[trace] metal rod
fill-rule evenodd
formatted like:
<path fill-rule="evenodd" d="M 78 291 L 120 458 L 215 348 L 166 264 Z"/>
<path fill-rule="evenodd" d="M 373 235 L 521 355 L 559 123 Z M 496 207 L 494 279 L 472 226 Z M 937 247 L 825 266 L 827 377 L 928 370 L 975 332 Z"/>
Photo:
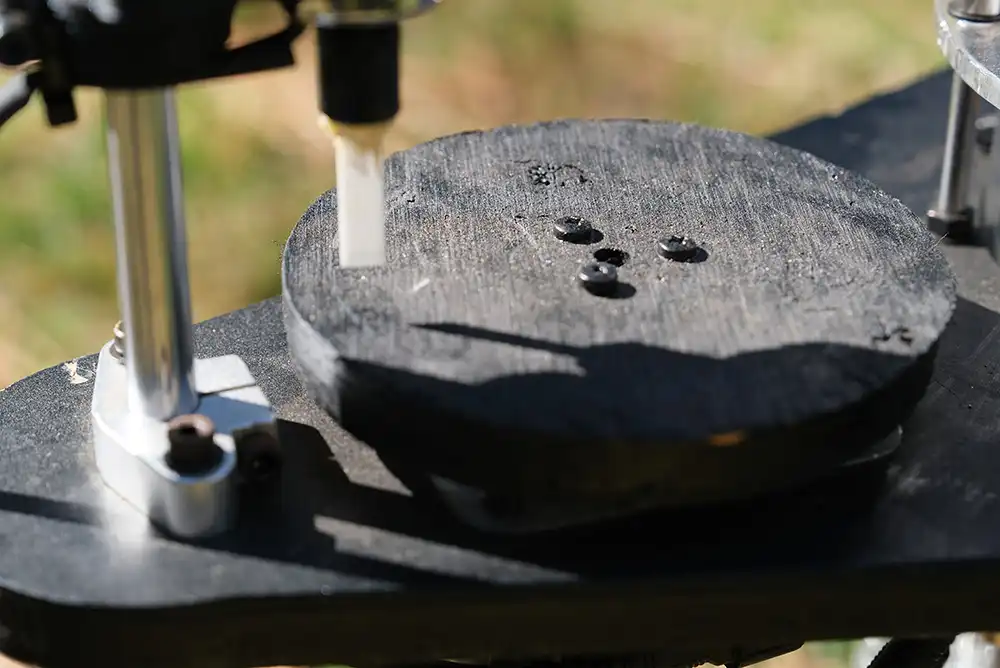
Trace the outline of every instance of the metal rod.
<path fill-rule="evenodd" d="M 192 329 L 179 140 L 173 90 L 166 89 L 106 92 L 107 137 L 117 245 L 119 307 L 124 327 L 129 409 L 163 421 L 195 410 L 199 401 L 193 383 Z"/>
<path fill-rule="evenodd" d="M 980 19 L 994 19 L 1000 16 L 1000 0 L 951 0 L 949 6 L 949 10 L 952 14 L 961 18 Z"/>
<path fill-rule="evenodd" d="M 969 191 L 975 146 L 976 120 L 979 114 L 980 98 L 961 78 L 958 74 L 954 74 L 952 83 L 946 141 L 937 205 L 934 213 L 943 220 L 950 220 L 967 216 L 970 205 Z"/>

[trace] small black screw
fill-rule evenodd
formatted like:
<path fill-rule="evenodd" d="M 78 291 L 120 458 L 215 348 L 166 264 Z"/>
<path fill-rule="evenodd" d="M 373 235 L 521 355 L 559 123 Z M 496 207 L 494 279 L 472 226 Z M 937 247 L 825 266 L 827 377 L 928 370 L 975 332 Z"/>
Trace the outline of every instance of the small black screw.
<path fill-rule="evenodd" d="M 693 240 L 685 236 L 672 235 L 672 236 L 660 239 L 657 244 L 657 251 L 663 258 L 680 262 L 687 262 L 693 260 L 697 255 L 700 250 L 699 245 Z"/>
<path fill-rule="evenodd" d="M 273 424 L 257 425 L 234 434 L 238 470 L 244 482 L 261 482 L 274 477 L 280 472 L 283 460 L 278 434 Z"/>
<path fill-rule="evenodd" d="M 594 295 L 603 296 L 613 295 L 617 289 L 618 271 L 614 265 L 604 262 L 591 262 L 582 265 L 578 273 L 578 279 L 582 286 Z"/>
<path fill-rule="evenodd" d="M 173 470 L 182 475 L 194 475 L 206 473 L 212 470 L 220 463 L 223 453 L 214 440 L 215 430 L 214 423 L 206 416 L 198 414 L 190 414 L 176 417 L 168 423 L 168 436 L 170 447 L 166 457 L 166 462 Z"/>
<path fill-rule="evenodd" d="M 567 216 L 557 220 L 554 225 L 554 231 L 556 238 L 570 243 L 583 244 L 591 243 L 594 238 L 594 230 L 590 222 L 575 216 Z"/>

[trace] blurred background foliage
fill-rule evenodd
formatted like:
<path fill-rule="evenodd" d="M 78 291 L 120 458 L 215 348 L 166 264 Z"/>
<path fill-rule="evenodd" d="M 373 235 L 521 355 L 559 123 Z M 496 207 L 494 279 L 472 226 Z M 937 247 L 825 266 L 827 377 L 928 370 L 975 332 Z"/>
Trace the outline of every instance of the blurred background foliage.
<path fill-rule="evenodd" d="M 690 0 L 448 0 L 434 13 L 406 25 L 403 92 L 404 110 L 389 142 L 394 151 L 449 132 L 557 117 L 642 117 L 691 121 L 765 134 L 819 114 L 834 113 L 879 91 L 898 86 L 941 65 L 935 41 L 931 2 L 915 0 L 755 0 L 725 3 Z M 311 200 L 332 184 L 332 151 L 317 126 L 312 42 L 307 36 L 298 44 L 299 66 L 290 70 L 186 87 L 179 92 L 195 318 L 204 319 L 278 294 L 280 245 Z M 0 151 L 0 387 L 42 367 L 94 351 L 106 340 L 117 317 L 112 233 L 99 93 L 80 93 L 81 121 L 70 128 L 48 129 L 38 103 L 2 130 Z M 267 30 L 280 16 L 256 8 L 239 17 L 234 34 L 236 41 Z"/>

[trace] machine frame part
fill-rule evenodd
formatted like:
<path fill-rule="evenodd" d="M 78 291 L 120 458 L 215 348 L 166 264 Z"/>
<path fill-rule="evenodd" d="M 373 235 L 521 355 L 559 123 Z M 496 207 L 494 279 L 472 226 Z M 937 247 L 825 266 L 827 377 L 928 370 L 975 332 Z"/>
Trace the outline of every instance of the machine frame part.
<path fill-rule="evenodd" d="M 928 226 L 933 232 L 956 243 L 987 246 L 996 258 L 997 248 L 995 228 L 1000 225 L 999 211 L 993 211 L 992 203 L 984 200 L 997 198 L 990 191 L 996 166 L 986 158 L 990 146 L 976 145 L 977 124 L 983 100 L 997 106 L 1000 102 L 1000 0 L 935 0 L 938 28 L 939 44 L 954 70 L 943 162 L 937 202 L 927 213 Z"/>
<path fill-rule="evenodd" d="M 162 529 L 180 538 L 202 538 L 220 533 L 231 527 L 236 516 L 239 451 L 240 441 L 249 441 L 250 437 L 273 427 L 273 416 L 268 402 L 244 362 L 237 355 L 195 360 L 193 375 L 199 398 L 196 410 L 215 425 L 214 442 L 220 454 L 215 464 L 200 472 L 185 470 L 171 462 L 170 423 L 137 413 L 127 405 L 128 365 L 122 365 L 112 354 L 112 341 L 101 350 L 98 360 L 91 411 L 96 464 L 106 484 Z"/>
<path fill-rule="evenodd" d="M 106 97 L 108 159 L 116 234 L 118 296 L 127 348 L 125 353 L 129 407 L 134 411 L 162 421 L 195 410 L 199 401 L 193 385 L 190 295 L 180 149 L 174 95 L 170 88 L 138 91 L 108 91 Z"/>
<path fill-rule="evenodd" d="M 108 91 L 106 97 L 109 167 L 116 233 L 119 303 L 123 320 L 99 356 L 91 411 L 96 463 L 106 483 L 161 528 L 179 537 L 196 538 L 217 534 L 231 527 L 236 511 L 237 441 L 274 428 L 270 407 L 243 361 L 233 356 L 194 362 L 180 150 L 174 96 L 169 88 L 136 91 Z M 179 427 L 171 427 L 170 420 L 196 412 L 216 426 L 205 446 L 219 451 L 202 470 L 189 470 L 170 458 Z"/>

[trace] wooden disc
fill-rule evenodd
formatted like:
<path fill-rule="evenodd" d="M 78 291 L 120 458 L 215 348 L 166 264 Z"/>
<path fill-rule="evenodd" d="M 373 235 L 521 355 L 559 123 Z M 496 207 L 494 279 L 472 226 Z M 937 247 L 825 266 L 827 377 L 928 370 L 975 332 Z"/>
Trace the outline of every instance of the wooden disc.
<path fill-rule="evenodd" d="M 347 428 L 375 447 L 409 459 L 438 475 L 483 488 L 561 497 L 642 492 L 700 501 L 761 490 L 835 466 L 886 434 L 909 413 L 927 384 L 934 348 L 955 307 L 955 281 L 944 257 L 916 215 L 867 180 L 806 154 L 758 138 L 690 125 L 635 121 L 566 121 L 449 136 L 397 154 L 387 162 L 387 267 L 345 270 L 338 266 L 336 196 L 328 192 L 306 212 L 288 241 L 282 266 L 289 347 L 310 393 Z M 581 267 L 598 259 L 618 264 L 619 282 L 608 297 L 595 294 L 580 284 Z M 587 239 L 561 240 L 555 228 L 566 216 L 588 221 L 595 232 Z"/>

